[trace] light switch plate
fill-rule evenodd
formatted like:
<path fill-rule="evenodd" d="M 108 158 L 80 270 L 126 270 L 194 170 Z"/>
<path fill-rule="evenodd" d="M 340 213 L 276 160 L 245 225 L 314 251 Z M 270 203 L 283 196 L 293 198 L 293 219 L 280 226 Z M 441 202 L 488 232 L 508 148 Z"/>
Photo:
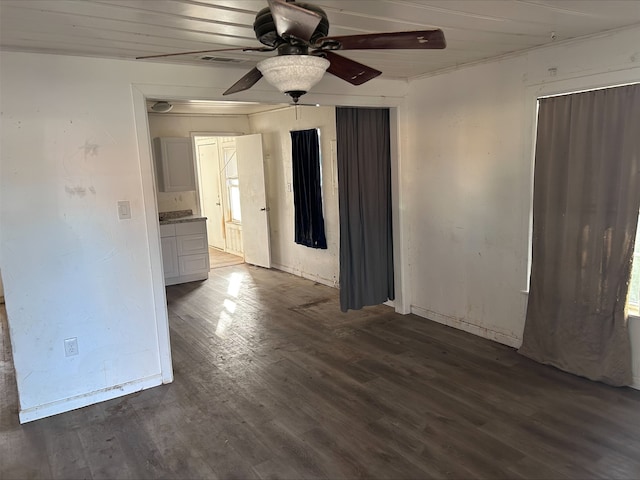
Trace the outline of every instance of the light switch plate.
<path fill-rule="evenodd" d="M 131 215 L 130 202 L 128 201 L 118 201 L 118 218 L 122 220 L 123 219 L 131 219 Z"/>

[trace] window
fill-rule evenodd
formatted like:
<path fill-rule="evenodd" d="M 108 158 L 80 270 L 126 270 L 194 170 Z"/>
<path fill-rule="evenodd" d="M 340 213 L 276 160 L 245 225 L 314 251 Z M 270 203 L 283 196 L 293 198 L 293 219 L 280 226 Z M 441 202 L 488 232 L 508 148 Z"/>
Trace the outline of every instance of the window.
<path fill-rule="evenodd" d="M 240 189 L 238 177 L 237 160 L 235 145 L 231 146 L 223 146 L 224 166 L 227 189 L 228 203 L 228 214 L 227 218 L 231 221 L 237 223 L 241 223 L 240 193 Z"/>
<path fill-rule="evenodd" d="M 227 179 L 229 197 L 230 217 L 233 222 L 241 223 L 240 195 L 238 178 Z"/>
<path fill-rule="evenodd" d="M 628 310 L 628 314 L 636 316 L 640 316 L 640 217 L 639 219 L 639 226 L 636 234 L 633 258 L 632 265 L 632 269 L 627 302 Z"/>

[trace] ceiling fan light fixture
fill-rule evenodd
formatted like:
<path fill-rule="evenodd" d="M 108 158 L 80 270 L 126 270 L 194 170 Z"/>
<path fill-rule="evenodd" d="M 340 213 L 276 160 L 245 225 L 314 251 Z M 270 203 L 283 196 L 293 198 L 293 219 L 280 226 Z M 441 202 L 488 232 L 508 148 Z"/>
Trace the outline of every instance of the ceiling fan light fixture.
<path fill-rule="evenodd" d="M 319 56 L 305 55 L 281 55 L 274 57 L 268 58 L 258 63 L 257 67 L 267 81 L 281 92 L 288 94 L 297 102 L 298 98 L 309 90 L 320 81 L 330 64 L 328 60 Z"/>
<path fill-rule="evenodd" d="M 151 110 L 155 112 L 162 113 L 166 113 L 170 111 L 173 107 L 174 106 L 170 103 L 166 101 L 158 101 L 151 106 Z"/>

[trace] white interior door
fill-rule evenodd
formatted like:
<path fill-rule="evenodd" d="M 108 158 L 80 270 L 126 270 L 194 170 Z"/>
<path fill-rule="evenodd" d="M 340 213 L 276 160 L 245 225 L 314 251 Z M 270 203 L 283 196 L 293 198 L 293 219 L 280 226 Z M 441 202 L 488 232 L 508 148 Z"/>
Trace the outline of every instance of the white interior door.
<path fill-rule="evenodd" d="M 196 145 L 200 175 L 200 189 L 202 208 L 202 214 L 208 218 L 206 222 L 208 241 L 209 245 L 225 251 L 224 218 L 220 188 L 220 168 L 218 156 L 218 145 L 213 141 L 209 140 L 202 144 L 197 138 Z"/>
<path fill-rule="evenodd" d="M 262 138 L 260 134 L 255 134 L 236 137 L 236 144 L 238 167 L 238 173 L 242 219 L 244 256 L 247 263 L 267 268 L 271 267 L 268 207 L 266 200 L 264 166 L 262 146 Z"/>

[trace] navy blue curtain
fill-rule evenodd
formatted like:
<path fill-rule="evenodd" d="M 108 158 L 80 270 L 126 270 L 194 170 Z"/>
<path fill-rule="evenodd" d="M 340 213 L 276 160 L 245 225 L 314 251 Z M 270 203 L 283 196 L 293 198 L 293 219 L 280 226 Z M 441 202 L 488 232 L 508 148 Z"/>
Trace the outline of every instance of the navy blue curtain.
<path fill-rule="evenodd" d="M 394 278 L 393 259 L 391 175 L 389 109 L 337 107 L 336 112 L 337 138 L 337 155 L 339 191 L 340 237 L 340 292 L 341 310 L 359 309 L 367 305 L 377 305 L 394 298 Z"/>
<path fill-rule="evenodd" d="M 325 233 L 322 202 L 319 142 L 317 128 L 308 130 L 296 131 L 291 131 L 293 174 L 293 185 L 295 216 L 295 242 L 312 248 L 326 249 L 327 245 Z"/>

